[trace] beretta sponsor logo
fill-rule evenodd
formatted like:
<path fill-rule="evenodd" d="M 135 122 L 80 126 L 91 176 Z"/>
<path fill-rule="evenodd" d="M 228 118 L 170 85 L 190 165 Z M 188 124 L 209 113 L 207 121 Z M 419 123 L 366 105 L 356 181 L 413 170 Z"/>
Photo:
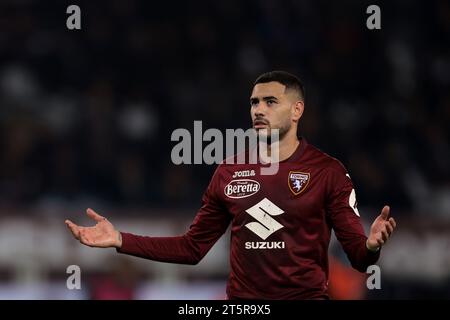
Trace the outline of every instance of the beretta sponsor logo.
<path fill-rule="evenodd" d="M 260 188 L 259 182 L 249 179 L 236 179 L 238 180 L 233 180 L 228 184 L 224 187 L 224 192 L 227 197 L 235 199 L 248 197 L 258 192 Z"/>

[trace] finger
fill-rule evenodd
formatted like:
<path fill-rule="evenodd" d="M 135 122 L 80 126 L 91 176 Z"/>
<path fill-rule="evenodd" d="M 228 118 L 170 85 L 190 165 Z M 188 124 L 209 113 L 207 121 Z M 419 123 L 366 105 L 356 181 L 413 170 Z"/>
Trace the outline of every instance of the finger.
<path fill-rule="evenodd" d="M 66 220 L 65 222 L 68 227 L 71 231 L 74 237 L 78 240 L 79 240 L 80 228 L 75 224 L 69 220 Z"/>
<path fill-rule="evenodd" d="M 390 224 L 394 227 L 392 228 L 396 228 L 396 222 L 394 218 L 392 216 L 389 220 Z"/>
<path fill-rule="evenodd" d="M 384 245 L 385 241 L 380 238 L 381 239 L 377 239 L 377 242 L 379 246 L 380 246 Z"/>
<path fill-rule="evenodd" d="M 389 236 L 388 232 L 386 231 L 388 230 L 382 230 L 381 233 L 383 241 L 386 242 L 388 240 Z"/>
<path fill-rule="evenodd" d="M 105 217 L 101 216 L 98 214 L 93 210 L 89 208 L 86 211 L 88 216 L 92 219 L 96 221 L 97 222 L 98 222 L 102 221 L 106 219 Z"/>
<path fill-rule="evenodd" d="M 380 217 L 384 220 L 387 220 L 389 215 L 390 209 L 390 207 L 386 205 L 385 205 L 382 210 L 380 215 L 378 216 Z"/>
<path fill-rule="evenodd" d="M 389 221 L 385 223 L 385 226 L 389 236 L 390 234 L 391 236 L 392 231 L 393 233 L 394 228 Z"/>

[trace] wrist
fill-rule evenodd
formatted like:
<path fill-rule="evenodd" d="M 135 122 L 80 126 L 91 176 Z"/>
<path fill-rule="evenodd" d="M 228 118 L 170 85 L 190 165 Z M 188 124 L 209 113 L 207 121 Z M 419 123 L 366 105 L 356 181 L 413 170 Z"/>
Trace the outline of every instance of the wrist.
<path fill-rule="evenodd" d="M 115 247 L 117 248 L 121 248 L 122 244 L 122 236 L 120 231 L 115 231 L 117 232 L 116 237 L 116 242 Z"/>
<path fill-rule="evenodd" d="M 373 247 L 369 245 L 368 240 L 366 240 L 366 246 L 367 250 L 369 250 L 371 252 L 375 253 L 379 251 L 380 250 L 380 246 Z"/>

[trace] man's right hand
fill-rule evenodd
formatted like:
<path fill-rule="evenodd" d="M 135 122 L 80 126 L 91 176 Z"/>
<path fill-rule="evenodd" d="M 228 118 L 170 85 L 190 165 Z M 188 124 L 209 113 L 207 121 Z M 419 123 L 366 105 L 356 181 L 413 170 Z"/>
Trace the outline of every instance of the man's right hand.
<path fill-rule="evenodd" d="M 95 226 L 91 227 L 85 227 L 79 226 L 68 220 L 64 221 L 72 233 L 74 237 L 78 240 L 83 244 L 92 247 L 99 247 L 103 248 L 112 247 L 120 248 L 122 244 L 122 240 L 120 232 L 114 228 L 114 227 L 106 218 L 101 216 L 95 212 L 91 209 L 86 210 L 88 216 L 97 222 Z"/>

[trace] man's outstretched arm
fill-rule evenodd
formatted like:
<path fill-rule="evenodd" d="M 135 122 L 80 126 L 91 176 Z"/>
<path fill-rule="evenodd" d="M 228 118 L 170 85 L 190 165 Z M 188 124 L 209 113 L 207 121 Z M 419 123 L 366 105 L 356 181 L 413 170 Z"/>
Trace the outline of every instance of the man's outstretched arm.
<path fill-rule="evenodd" d="M 83 244 L 93 247 L 115 247 L 118 252 L 157 261 L 185 264 L 197 264 L 206 254 L 226 230 L 231 220 L 231 215 L 220 204 L 215 198 L 214 185 L 213 180 L 202 197 L 202 205 L 188 231 L 184 235 L 171 237 L 154 237 L 134 235 L 130 233 L 120 232 L 105 218 L 96 213 L 91 209 L 87 210 L 87 215 L 97 222 L 95 226 L 91 227 L 85 227 L 79 226 L 69 220 L 65 220 L 67 225 L 74 236 L 78 240 Z"/>
<path fill-rule="evenodd" d="M 166 237 L 154 237 L 135 235 L 130 233 L 120 232 L 105 218 L 97 214 L 91 209 L 87 209 L 87 214 L 97 222 L 95 226 L 89 227 L 85 227 L 79 226 L 68 220 L 65 221 L 67 225 L 76 239 L 85 245 L 92 247 L 106 248 L 111 247 L 115 247 L 118 252 L 157 261 L 185 264 L 197 264 L 206 254 L 228 227 L 230 219 L 221 219 L 220 216 L 209 216 L 203 207 L 198 213 L 188 232 L 182 236 Z"/>
<path fill-rule="evenodd" d="M 339 166 L 329 171 L 329 188 L 327 209 L 331 223 L 337 238 L 342 245 L 353 267 L 361 272 L 365 272 L 368 266 L 376 263 L 380 255 L 380 249 L 386 242 L 396 227 L 396 223 L 394 219 L 389 217 L 389 212 L 390 208 L 386 206 L 382 209 L 381 214 L 376 218 L 371 227 L 368 237 L 365 234 L 356 204 L 356 197 L 350 177 L 347 175 L 343 166 Z"/>

